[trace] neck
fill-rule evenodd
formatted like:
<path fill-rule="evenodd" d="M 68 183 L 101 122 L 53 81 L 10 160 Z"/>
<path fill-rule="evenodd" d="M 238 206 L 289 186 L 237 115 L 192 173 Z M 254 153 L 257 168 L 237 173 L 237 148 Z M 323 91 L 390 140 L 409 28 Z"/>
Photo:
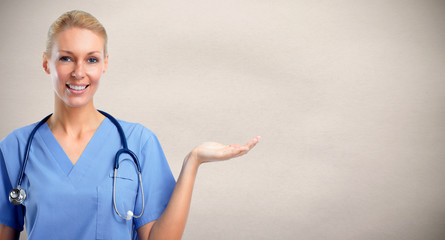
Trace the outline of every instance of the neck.
<path fill-rule="evenodd" d="M 96 110 L 92 101 L 85 105 L 80 107 L 74 107 L 68 106 L 56 96 L 54 107 L 54 112 L 50 119 L 47 122 L 49 126 L 52 131 L 61 131 L 69 135 L 79 135 L 87 131 L 96 130 L 105 117 Z"/>

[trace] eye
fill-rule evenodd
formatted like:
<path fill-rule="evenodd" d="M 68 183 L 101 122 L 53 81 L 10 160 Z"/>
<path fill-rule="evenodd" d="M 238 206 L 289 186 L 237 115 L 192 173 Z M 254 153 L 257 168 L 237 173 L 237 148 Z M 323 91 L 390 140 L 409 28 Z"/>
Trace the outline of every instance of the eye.
<path fill-rule="evenodd" d="M 92 57 L 88 59 L 88 63 L 96 63 L 100 61 L 96 58 L 94 57 L 93 57 Z"/>
<path fill-rule="evenodd" d="M 67 56 L 63 56 L 59 58 L 59 61 L 66 62 L 70 62 L 71 60 L 71 58 Z"/>

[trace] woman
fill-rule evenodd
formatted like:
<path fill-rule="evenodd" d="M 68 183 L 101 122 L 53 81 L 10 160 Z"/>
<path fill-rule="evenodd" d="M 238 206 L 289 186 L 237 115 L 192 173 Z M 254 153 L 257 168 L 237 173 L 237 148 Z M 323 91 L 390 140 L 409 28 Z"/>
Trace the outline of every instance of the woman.
<path fill-rule="evenodd" d="M 27 195 L 22 205 L 15 206 L 8 201 L 9 192 L 16 186 L 28 138 L 37 123 L 14 131 L 0 142 L 0 239 L 16 239 L 23 228 L 25 218 L 29 239 L 181 239 L 189 209 L 194 182 L 199 164 L 212 161 L 225 160 L 246 154 L 258 142 L 259 136 L 244 144 L 225 145 L 209 142 L 196 147 L 185 158 L 181 172 L 176 184 L 157 138 L 152 132 L 141 125 L 118 120 L 118 124 L 122 127 L 128 146 L 139 158 L 142 179 L 138 179 L 137 168 L 130 155 L 125 153 L 118 159 L 119 165 L 118 172 L 114 174 L 114 156 L 122 146 L 119 133 L 111 118 L 106 116 L 94 107 L 93 98 L 102 76 L 108 68 L 107 37 L 104 27 L 90 14 L 80 11 L 70 11 L 58 18 L 51 26 L 48 34 L 47 47 L 43 57 L 43 68 L 51 77 L 55 93 L 54 113 L 36 130 L 21 186 L 25 190 Z"/>

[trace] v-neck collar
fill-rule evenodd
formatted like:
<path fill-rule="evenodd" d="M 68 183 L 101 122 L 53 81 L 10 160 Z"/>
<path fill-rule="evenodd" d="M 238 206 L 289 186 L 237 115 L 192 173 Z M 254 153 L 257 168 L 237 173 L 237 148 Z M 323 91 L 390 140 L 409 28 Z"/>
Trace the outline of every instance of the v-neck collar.
<path fill-rule="evenodd" d="M 104 146 L 102 139 L 106 139 L 106 135 L 111 131 L 106 131 L 111 123 L 109 119 L 105 118 L 101 123 L 97 129 L 77 161 L 76 164 L 73 164 L 51 131 L 49 127 L 46 123 L 42 125 L 39 131 L 49 151 L 53 155 L 54 159 L 58 164 L 63 173 L 72 180 L 81 179 L 92 166 L 95 158 L 95 155 L 99 152 L 98 149 Z"/>

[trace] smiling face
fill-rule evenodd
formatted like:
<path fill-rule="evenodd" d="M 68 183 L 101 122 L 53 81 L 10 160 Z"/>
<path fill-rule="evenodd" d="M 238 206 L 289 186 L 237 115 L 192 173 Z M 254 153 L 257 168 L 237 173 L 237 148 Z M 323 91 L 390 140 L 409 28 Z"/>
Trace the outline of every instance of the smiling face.
<path fill-rule="evenodd" d="M 82 107 L 89 104 L 93 104 L 93 97 L 98 87 L 102 74 L 106 71 L 108 64 L 108 55 L 105 57 L 104 49 L 105 45 L 103 37 L 87 29 L 73 27 L 66 30 L 56 35 L 54 41 L 51 51 L 51 56 L 43 55 L 43 66 L 45 70 L 51 77 L 56 96 L 56 101 L 60 101 L 67 106 L 72 107 Z"/>

